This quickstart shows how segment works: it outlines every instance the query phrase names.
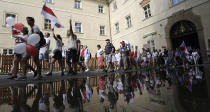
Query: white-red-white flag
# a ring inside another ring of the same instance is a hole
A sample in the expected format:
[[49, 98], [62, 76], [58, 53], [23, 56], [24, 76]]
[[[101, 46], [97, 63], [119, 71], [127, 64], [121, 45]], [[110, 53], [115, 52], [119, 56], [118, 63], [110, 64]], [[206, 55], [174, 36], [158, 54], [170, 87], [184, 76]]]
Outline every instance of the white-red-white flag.
[[51, 28], [54, 28], [56, 26], [58, 28], [64, 28], [64, 27], [60, 22], [54, 13], [46, 3], [45, 3], [42, 9], [42, 10], [41, 14], [47, 19], [51, 20]]

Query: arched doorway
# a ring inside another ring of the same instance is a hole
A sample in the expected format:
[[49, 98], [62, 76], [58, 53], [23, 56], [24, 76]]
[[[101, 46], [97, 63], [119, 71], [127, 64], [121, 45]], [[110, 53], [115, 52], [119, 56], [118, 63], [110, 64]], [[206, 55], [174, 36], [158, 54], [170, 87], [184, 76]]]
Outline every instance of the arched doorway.
[[186, 46], [193, 49], [194, 48], [198, 49], [200, 48], [198, 36], [196, 29], [196, 27], [192, 22], [184, 20], [178, 22], [173, 25], [170, 31], [170, 36], [172, 44], [173, 49], [178, 48], [184, 40]]

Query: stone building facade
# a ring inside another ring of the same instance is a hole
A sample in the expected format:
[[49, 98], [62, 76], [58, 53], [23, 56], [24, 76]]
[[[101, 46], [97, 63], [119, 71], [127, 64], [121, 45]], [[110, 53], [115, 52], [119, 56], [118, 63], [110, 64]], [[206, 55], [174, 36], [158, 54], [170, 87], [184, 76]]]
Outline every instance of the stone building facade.
[[[184, 40], [187, 46], [192, 46], [192, 48], [200, 48], [205, 61], [206, 57], [206, 50], [210, 43], [209, 38], [210, 40], [210, 20], [210, 0], [68, 0], [70, 1], [62, 0], [47, 0], [49, 4], [61, 22], [66, 27], [63, 29], [56, 29], [56, 33], [60, 33], [62, 37], [66, 37], [66, 31], [69, 26], [69, 18], [72, 17], [74, 30], [76, 31], [79, 38], [84, 45], [88, 45], [92, 53], [95, 53], [97, 44], [101, 44], [104, 48], [105, 43], [104, 40], [110, 38], [115, 46], [119, 49], [119, 44], [121, 40], [128, 40], [132, 45], [141, 47], [148, 46], [152, 49], [162, 49], [164, 48], [173, 49], [180, 45]], [[44, 1], [30, 0], [31, 1], [21, 0], [0, 0], [0, 20], [0, 49], [12, 49], [14, 45], [14, 41], [10, 37], [11, 33], [5, 26], [5, 17], [7, 13], [15, 14], [18, 22], [26, 23], [25, 16], [34, 16], [37, 24], [43, 32], [49, 32], [45, 28], [45, 18], [40, 14]], [[55, 45], [52, 41], [51, 48]], [[78, 29], [78, 23], [82, 27]], [[66, 38], [63, 43], [67, 43]]]

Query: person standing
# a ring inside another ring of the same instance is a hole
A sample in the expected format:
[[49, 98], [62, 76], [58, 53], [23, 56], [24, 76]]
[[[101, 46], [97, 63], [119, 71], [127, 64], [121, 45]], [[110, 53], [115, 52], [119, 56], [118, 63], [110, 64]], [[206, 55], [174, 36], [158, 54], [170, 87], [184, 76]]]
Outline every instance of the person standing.
[[[12, 79], [17, 78], [18, 68], [20, 66], [18, 66], [21, 61], [22, 57], [27, 53], [20, 54], [14, 53], [15, 55], [13, 60], [13, 64], [11, 72], [11, 76], [6, 79]], [[22, 33], [22, 35], [17, 35], [13, 36], [16, 38], [16, 45], [20, 43], [26, 42], [28, 37], [28, 28], [26, 27], [22, 27], [21, 31]]]
[[77, 74], [76, 69], [76, 65], [77, 63], [76, 58], [77, 54], [76, 56], [77, 52], [77, 42], [76, 44], [77, 36], [73, 33], [72, 26], [72, 20], [70, 20], [70, 30], [67, 31], [68, 45], [67, 51], [66, 54], [66, 62], [68, 66], [69, 72], [68, 70], [68, 74], [72, 74], [73, 75]]
[[103, 51], [101, 47], [101, 45], [97, 45], [97, 49], [98, 49], [96, 54], [97, 60], [98, 70], [104, 68], [103, 55]]
[[122, 59], [124, 70], [127, 70], [128, 68], [128, 60], [129, 52], [127, 46], [126, 46], [124, 41], [122, 41], [122, 45], [120, 49], [120, 51]]
[[86, 67], [86, 70], [84, 71], [88, 72], [89, 71], [88, 62], [90, 58], [90, 52], [87, 45], [85, 45], [84, 48], [85, 48], [84, 57], [84, 63]]
[[49, 36], [50, 38], [50, 33], [45, 33], [45, 36], [44, 34], [46, 43], [43, 47], [40, 48], [39, 56], [39, 60], [42, 61], [43, 60], [47, 63], [48, 67], [47, 69], [49, 69], [49, 55], [50, 41]]
[[50, 64], [50, 68], [48, 74], [47, 72], [47, 76], [52, 76], [53, 66], [53, 65], [56, 61], [57, 59], [58, 61], [62, 72], [61, 73], [62, 77], [64, 74], [63, 67], [62, 63], [63, 65], [62, 60], [62, 45], [63, 47], [62, 39], [60, 35], [56, 35], [55, 37], [54, 30], [53, 28], [53, 36], [56, 41], [56, 43], [53, 49], [53, 54], [54, 54], [52, 58], [52, 62]]
[[[107, 67], [106, 70], [103, 71], [107, 72], [109, 68], [110, 70], [112, 66], [112, 54], [114, 50], [114, 46], [113, 45], [110, 41], [110, 39], [106, 39], [105, 53], [106, 63]], [[111, 71], [113, 71], [112, 69]]]
[[[38, 54], [32, 57], [34, 62], [35, 62], [35, 64], [37, 68], [36, 70], [37, 74], [34, 78], [36, 80], [41, 79], [42, 78], [41, 73], [41, 65], [39, 61], [39, 53], [40, 47], [39, 43], [35, 45], [36, 48], [38, 52]], [[28, 34], [29, 36], [33, 34], [40, 34], [40, 30], [38, 26], [36, 24], [35, 26], [35, 21], [33, 17], [27, 17], [26, 19], [28, 24], [31, 28], [31, 29]], [[26, 59], [25, 61], [27, 61]]]

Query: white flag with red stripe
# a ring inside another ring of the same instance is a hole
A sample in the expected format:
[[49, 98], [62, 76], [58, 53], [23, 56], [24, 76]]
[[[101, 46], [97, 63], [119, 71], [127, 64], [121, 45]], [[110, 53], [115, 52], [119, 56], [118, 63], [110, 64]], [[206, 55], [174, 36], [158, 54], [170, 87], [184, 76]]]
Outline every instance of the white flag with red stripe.
[[41, 14], [47, 19], [51, 20], [51, 28], [54, 28], [56, 26], [58, 28], [64, 28], [64, 27], [60, 22], [54, 13], [46, 3], [45, 3], [42, 9], [42, 10]]

